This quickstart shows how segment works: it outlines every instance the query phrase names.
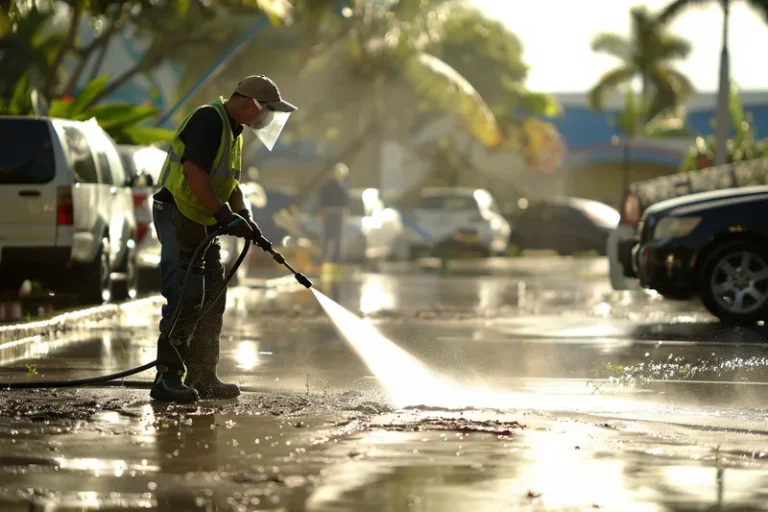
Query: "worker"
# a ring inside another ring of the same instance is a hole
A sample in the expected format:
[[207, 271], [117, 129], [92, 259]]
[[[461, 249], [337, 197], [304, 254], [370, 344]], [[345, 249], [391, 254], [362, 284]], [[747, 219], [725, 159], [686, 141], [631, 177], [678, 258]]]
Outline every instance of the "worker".
[[[199, 259], [192, 262], [193, 252], [215, 230], [246, 239], [264, 240], [239, 186], [244, 127], [249, 126], [270, 152], [295, 106], [283, 100], [275, 83], [267, 77], [259, 75], [243, 78], [227, 101], [222, 97], [195, 109], [181, 124], [172, 140], [160, 178], [161, 189], [153, 197], [153, 220], [161, 246], [161, 292], [167, 302], [162, 308], [157, 349], [156, 377], [149, 396], [156, 400], [171, 402], [190, 402], [199, 399], [225, 399], [238, 397], [241, 391], [236, 384], [225, 384], [218, 378], [219, 345], [226, 299], [225, 271], [222, 265], [218, 237], [213, 240]], [[171, 332], [174, 311], [179, 303], [181, 308], [177, 323]], [[188, 271], [188, 279], [184, 295], [179, 295]]]
[[349, 172], [349, 167], [340, 161], [332, 168], [328, 179], [319, 192], [319, 208], [323, 223], [323, 238], [322, 273], [324, 277], [336, 278], [340, 277], [340, 267], [342, 250], [344, 218], [347, 212], [350, 196], [346, 183]]

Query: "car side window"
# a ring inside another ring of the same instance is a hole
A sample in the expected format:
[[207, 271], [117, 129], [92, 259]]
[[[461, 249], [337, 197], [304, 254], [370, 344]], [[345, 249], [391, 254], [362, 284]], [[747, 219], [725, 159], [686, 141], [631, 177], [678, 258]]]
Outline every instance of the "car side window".
[[108, 134], [104, 134], [106, 139], [104, 153], [106, 155], [112, 177], [113, 184], [120, 186], [124, 186], [128, 185], [127, 172], [120, 157], [120, 155], [114, 144], [114, 142]]
[[67, 144], [70, 158], [72, 163], [72, 168], [76, 182], [82, 183], [99, 184], [99, 175], [95, 160], [85, 135], [79, 130], [73, 127], [64, 127], [63, 130]]
[[109, 185], [114, 185], [115, 182], [112, 170], [107, 155], [101, 151], [96, 152], [96, 153], [99, 166], [103, 180], [103, 183]]

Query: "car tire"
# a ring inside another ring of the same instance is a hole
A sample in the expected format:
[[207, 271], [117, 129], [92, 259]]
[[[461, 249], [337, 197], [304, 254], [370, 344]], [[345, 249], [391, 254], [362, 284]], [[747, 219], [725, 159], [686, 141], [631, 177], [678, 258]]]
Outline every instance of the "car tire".
[[113, 281], [112, 290], [112, 297], [116, 300], [130, 300], [137, 297], [139, 289], [139, 274], [136, 259], [136, 252], [135, 247], [128, 246], [126, 250], [123, 260], [118, 266], [117, 272], [124, 275], [124, 279], [117, 280]]
[[79, 300], [84, 305], [99, 305], [109, 301], [111, 299], [112, 285], [111, 278], [110, 247], [107, 239], [103, 237], [96, 254], [91, 264], [87, 266], [81, 276], [83, 278], [74, 284], [76, 288]]
[[768, 251], [762, 245], [749, 241], [732, 241], [717, 248], [702, 262], [698, 275], [700, 297], [706, 308], [724, 323], [736, 325], [748, 325], [764, 319], [768, 310]]

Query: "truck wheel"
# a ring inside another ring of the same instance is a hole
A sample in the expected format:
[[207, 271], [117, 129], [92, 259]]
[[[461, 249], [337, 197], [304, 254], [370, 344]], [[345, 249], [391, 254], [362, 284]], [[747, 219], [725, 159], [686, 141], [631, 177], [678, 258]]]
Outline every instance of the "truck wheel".
[[136, 262], [136, 252], [135, 247], [128, 246], [125, 255], [117, 270], [120, 275], [113, 282], [112, 290], [114, 300], [129, 300], [137, 297], [139, 288], [139, 275]]
[[756, 243], [745, 241], [735, 241], [723, 245], [715, 250], [702, 264], [699, 274], [699, 292], [703, 303], [711, 313], [725, 323], [739, 325], [748, 325], [764, 319], [768, 308], [768, 251]]
[[84, 305], [98, 305], [107, 302], [111, 299], [111, 268], [109, 255], [110, 251], [108, 240], [103, 238], [93, 261], [85, 270], [82, 274], [82, 279], [76, 284], [76, 288], [80, 301]]

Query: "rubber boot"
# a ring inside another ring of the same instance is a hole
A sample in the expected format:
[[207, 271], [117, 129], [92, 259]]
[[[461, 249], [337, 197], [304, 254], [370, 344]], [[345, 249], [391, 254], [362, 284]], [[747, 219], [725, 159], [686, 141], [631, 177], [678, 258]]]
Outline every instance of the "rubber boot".
[[232, 399], [240, 396], [240, 387], [236, 384], [228, 384], [221, 381], [218, 377], [215, 371], [205, 370], [196, 370], [191, 367], [187, 374], [184, 384], [195, 391], [201, 399]]
[[168, 371], [162, 372], [158, 371], [157, 375], [150, 393], [151, 398], [159, 401], [181, 403], [188, 403], [198, 400], [198, 392], [182, 383], [182, 375], [178, 372]]
[[158, 353], [156, 365], [158, 371], [150, 394], [151, 398], [159, 401], [184, 403], [193, 402], [198, 399], [198, 393], [183, 384], [182, 379], [184, 372], [184, 360], [187, 350], [187, 343], [175, 337], [170, 341], [165, 335], [161, 334], [158, 339]]

